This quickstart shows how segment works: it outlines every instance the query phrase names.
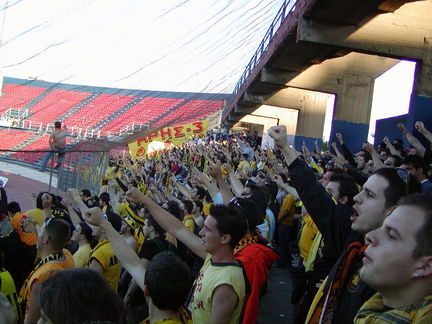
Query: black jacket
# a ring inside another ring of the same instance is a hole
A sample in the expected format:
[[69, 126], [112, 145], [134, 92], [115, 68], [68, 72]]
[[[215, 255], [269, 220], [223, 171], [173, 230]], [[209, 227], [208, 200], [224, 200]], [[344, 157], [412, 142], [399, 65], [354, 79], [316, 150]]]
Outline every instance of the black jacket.
[[[312, 219], [323, 236], [324, 244], [323, 254], [321, 259], [316, 260], [312, 276], [315, 280], [319, 278], [321, 279], [328, 275], [331, 278], [344, 258], [347, 248], [351, 243], [358, 242], [363, 243], [363, 237], [351, 229], [351, 224], [350, 217], [353, 213], [352, 209], [340, 204], [335, 204], [331, 196], [321, 184], [317, 180], [313, 171], [301, 159], [296, 159], [289, 167], [291, 181], [299, 194], [300, 198]], [[361, 266], [361, 261], [353, 264], [350, 274], [347, 286], [343, 288], [339, 296], [340, 299], [337, 304], [332, 323], [352, 323], [354, 317], [360, 306], [374, 293], [371, 289], [361, 281], [358, 280], [358, 271]]]

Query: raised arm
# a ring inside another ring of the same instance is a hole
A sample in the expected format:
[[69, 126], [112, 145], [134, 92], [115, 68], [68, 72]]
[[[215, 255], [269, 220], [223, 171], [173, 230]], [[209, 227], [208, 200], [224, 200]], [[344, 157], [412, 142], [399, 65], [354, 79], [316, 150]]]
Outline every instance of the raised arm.
[[51, 213], [52, 199], [53, 199], [51, 195], [46, 193], [41, 196], [43, 209], [45, 219], [49, 218], [53, 218], [52, 211]]
[[176, 178], [173, 176], [171, 176], [171, 178], [173, 182], [173, 184], [185, 198], [190, 199], [192, 195], [190, 190], [182, 183], [177, 182]]
[[82, 200], [77, 189], [73, 188], [69, 188], [71, 189], [68, 189], [68, 194], [71, 198], [76, 203], [82, 214], [84, 214], [88, 209], [88, 208]]
[[415, 126], [416, 129], [431, 143], [432, 143], [432, 133], [428, 130], [425, 127], [423, 122], [421, 121], [416, 121]]
[[288, 144], [285, 126], [276, 126], [269, 129], [268, 134], [274, 139], [276, 144], [283, 154], [288, 165], [291, 181], [305, 207], [312, 218], [328, 244], [332, 244], [337, 251], [341, 252], [345, 242], [346, 235], [350, 233], [350, 223], [348, 217], [342, 217], [338, 211], [340, 207], [335, 204], [332, 197], [317, 180], [315, 174], [305, 162], [297, 158], [297, 154]]
[[117, 257], [122, 265], [129, 273], [142, 290], [144, 290], [144, 280], [146, 268], [141, 260], [134, 250], [130, 247], [112, 226], [110, 222], [103, 217], [101, 209], [98, 207], [94, 207], [87, 210], [84, 214], [84, 220], [95, 226], [99, 226], [105, 233]]
[[418, 154], [422, 157], [424, 157], [424, 156], [426, 149], [416, 137], [408, 131], [403, 123], [399, 123], [397, 126], [401, 131], [408, 141], [416, 150]]
[[342, 158], [344, 158], [344, 156], [339, 150], [337, 147], [337, 146], [336, 142], [332, 142], [332, 144], [331, 144], [335, 152], [337, 157], [341, 159]]
[[378, 153], [373, 145], [369, 143], [364, 143], [363, 148], [363, 149], [371, 154], [372, 159], [374, 163], [375, 168], [378, 169], [386, 166], [384, 164], [380, 157], [379, 153]]
[[143, 203], [154, 218], [162, 228], [184, 244], [193, 252], [204, 260], [207, 254], [204, 249], [202, 241], [199, 237], [188, 231], [181, 221], [147, 197], [136, 188], [131, 188], [126, 194], [127, 200], [137, 203]]
[[339, 142], [345, 158], [348, 162], [350, 164], [353, 166], [357, 167], [357, 165], [354, 159], [353, 155], [349, 149], [344, 142], [343, 135], [340, 133], [336, 133], [336, 136]]
[[401, 153], [397, 150], [394, 147], [387, 136], [383, 138], [383, 141], [386, 145], [389, 150], [391, 155], [395, 155], [401, 157], [402, 159]]
[[244, 189], [244, 186], [237, 176], [235, 175], [233, 171], [232, 171], [228, 173], [228, 176], [230, 180], [231, 186], [231, 188], [236, 196], [239, 197], [240, 197]]
[[291, 194], [295, 199], [300, 199], [299, 195], [297, 191], [294, 187], [287, 185], [289, 184], [284, 183], [280, 175], [275, 175], [273, 176], [273, 180], [278, 186], [278, 187], [285, 191], [287, 194]]
[[202, 172], [200, 172], [197, 168], [193, 167], [191, 170], [191, 172], [194, 178], [202, 185], [206, 188], [213, 200], [218, 193], [218, 189], [216, 184], [211, 182], [210, 181], [206, 175]]
[[209, 171], [210, 175], [214, 178], [218, 186], [220, 192], [222, 196], [224, 203], [228, 203], [234, 196], [232, 192], [230, 190], [229, 186], [223, 178], [222, 175], [221, 170], [221, 166], [216, 164], [213, 164], [209, 166]]

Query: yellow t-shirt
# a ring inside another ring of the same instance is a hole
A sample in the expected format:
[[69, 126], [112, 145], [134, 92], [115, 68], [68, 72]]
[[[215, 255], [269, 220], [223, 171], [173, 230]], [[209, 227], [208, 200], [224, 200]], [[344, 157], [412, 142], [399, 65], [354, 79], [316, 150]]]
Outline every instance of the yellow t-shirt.
[[213, 203], [203, 203], [203, 212], [205, 216], [209, 216], [210, 214], [210, 208], [212, 204]]
[[72, 256], [68, 250], [64, 249], [62, 250], [64, 257], [61, 259], [47, 262], [41, 265], [36, 267], [21, 289], [20, 296], [20, 300], [26, 302], [25, 314], [27, 314], [30, 305], [31, 291], [32, 285], [37, 281], [42, 282], [48, 279], [53, 275], [55, 270], [60, 270], [69, 269], [74, 267], [74, 262]]
[[149, 317], [140, 323], [141, 324], [188, 324], [192, 324], [192, 320], [186, 308], [187, 307], [182, 306], [178, 312], [180, 319], [175, 318], [171, 318], [165, 319], [151, 323]]
[[250, 169], [250, 165], [248, 161], [245, 160], [240, 162], [237, 168], [238, 172], [243, 172], [248, 173]]
[[211, 256], [209, 253], [198, 275], [195, 280], [195, 288], [192, 299], [189, 305], [189, 308], [192, 314], [192, 323], [209, 323], [212, 310], [212, 296], [215, 289], [219, 286], [225, 284], [230, 285], [234, 290], [238, 297], [238, 302], [229, 322], [231, 324], [238, 324], [243, 306], [245, 293], [245, 281], [241, 264], [237, 263], [215, 263], [211, 261]]
[[42, 226], [44, 222], [45, 218], [43, 210], [38, 208], [37, 208], [26, 211], [24, 214], [25, 214], [32, 217], [38, 226]]
[[254, 160], [250, 162], [250, 170], [252, 170], [252, 171], [256, 169], [257, 165], [257, 162]]
[[193, 215], [186, 215], [185, 217], [184, 215], [183, 222], [184, 226], [192, 233], [196, 232], [195, 231], [195, 223]]
[[[283, 202], [278, 215], [278, 223], [281, 224], [286, 225], [288, 226], [293, 224], [293, 222], [295, 211], [295, 199], [291, 194], [287, 194], [284, 198]], [[286, 217], [282, 219], [282, 218], [287, 212], [288, 214]]]
[[300, 253], [303, 260], [307, 260], [312, 244], [318, 232], [318, 229], [309, 214], [306, 214], [303, 218], [303, 224], [301, 232], [301, 234], [299, 242]]
[[117, 290], [118, 282], [120, 277], [121, 265], [113, 251], [111, 244], [105, 239], [98, 243], [94, 249], [90, 252], [90, 256], [88, 260], [88, 265], [89, 267], [93, 259], [97, 260], [103, 269], [103, 275], [106, 280], [111, 288], [116, 291]]
[[90, 255], [91, 249], [90, 245], [88, 243], [84, 243], [86, 244], [81, 245], [78, 249], [73, 255], [75, 266], [77, 268], [85, 267], [88, 261]]

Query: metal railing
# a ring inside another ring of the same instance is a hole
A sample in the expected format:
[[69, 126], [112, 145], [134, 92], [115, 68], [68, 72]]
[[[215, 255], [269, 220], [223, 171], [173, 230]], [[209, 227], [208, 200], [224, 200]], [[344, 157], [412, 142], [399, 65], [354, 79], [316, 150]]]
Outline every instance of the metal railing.
[[94, 192], [98, 192], [101, 182], [101, 180], [107, 169], [110, 155], [109, 148], [99, 143], [86, 142], [82, 144], [78, 144], [71, 150], [64, 151], [64, 161], [59, 165], [59, 152], [43, 150], [0, 150], [0, 159], [13, 163], [35, 169], [35, 172], [39, 172], [43, 158], [49, 153], [50, 157], [46, 165], [45, 173], [49, 175], [48, 187], [47, 191], [51, 192], [53, 187], [53, 179], [57, 177], [57, 190], [65, 191], [69, 188], [88, 189]]
[[281, 26], [290, 13], [295, 9], [296, 5], [299, 0], [285, 0], [275, 17], [265, 35], [244, 71], [236, 85], [233, 92], [236, 95], [252, 72], [254, 68], [258, 65], [263, 55], [268, 49], [269, 45], [273, 39], [276, 34], [278, 30]]

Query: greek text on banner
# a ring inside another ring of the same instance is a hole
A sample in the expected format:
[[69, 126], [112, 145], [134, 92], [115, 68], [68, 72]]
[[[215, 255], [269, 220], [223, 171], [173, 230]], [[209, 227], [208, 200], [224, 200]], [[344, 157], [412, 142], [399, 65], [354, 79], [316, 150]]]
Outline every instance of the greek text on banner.
[[172, 144], [177, 145], [184, 143], [184, 141], [191, 138], [195, 136], [201, 137], [205, 136], [207, 132], [208, 123], [208, 120], [198, 121], [186, 124], [163, 128], [147, 136], [140, 138], [136, 141], [129, 144], [129, 148], [130, 154], [133, 159], [143, 157], [147, 154], [154, 150], [149, 150], [149, 144], [153, 142], [158, 142], [161, 144], [165, 143], [169, 145], [158, 145], [158, 148], [162, 148], [164, 146], [168, 146]]

